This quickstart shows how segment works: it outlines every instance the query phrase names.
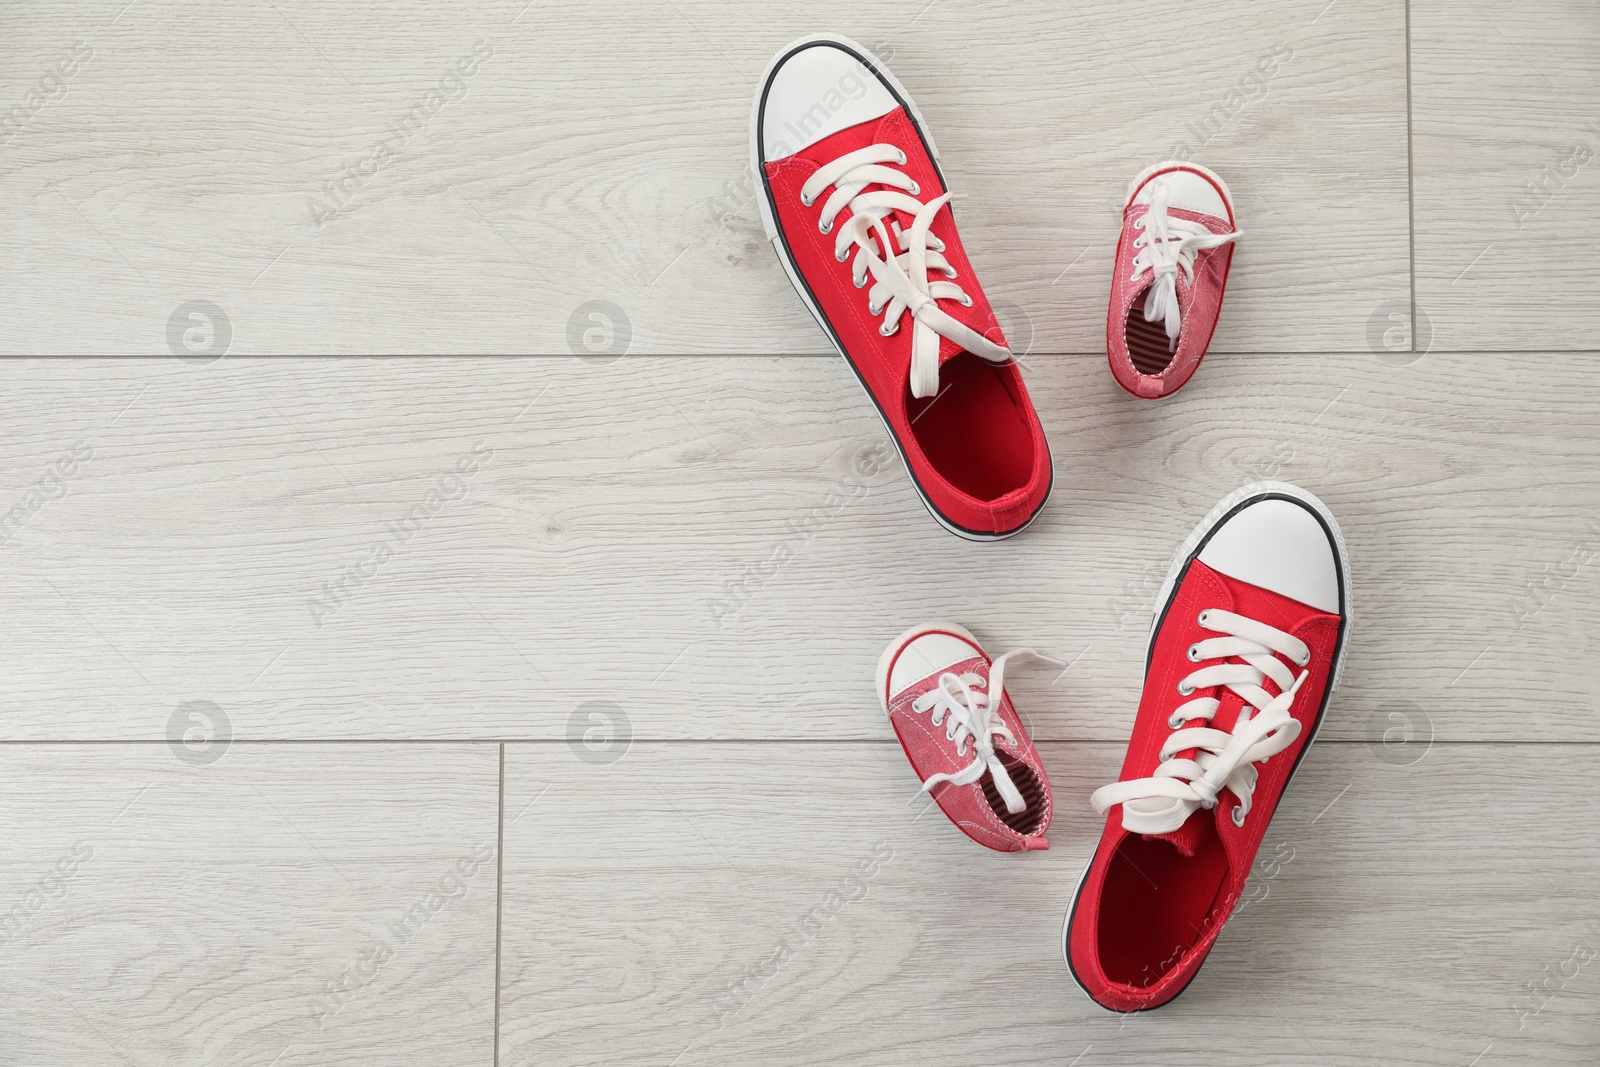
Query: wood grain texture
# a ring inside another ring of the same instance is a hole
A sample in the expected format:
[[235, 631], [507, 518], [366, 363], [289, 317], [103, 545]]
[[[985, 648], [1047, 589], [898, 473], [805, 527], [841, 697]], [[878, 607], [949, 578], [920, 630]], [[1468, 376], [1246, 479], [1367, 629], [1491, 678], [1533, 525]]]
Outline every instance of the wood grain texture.
[[[1034, 352], [1100, 351], [1111, 256], [1127, 182], [1144, 167], [1188, 146], [1231, 183], [1244, 231], [1215, 348], [1226, 351], [1364, 350], [1371, 310], [1408, 290], [1404, 12], [1383, 0], [1302, 0], [1241, 10], [1230, 0], [1035, 5], [825, 1], [800, 10], [683, 0], [668, 4], [498, 1], [390, 4], [379, 21], [366, 8], [288, 0], [238, 10], [201, 3], [77, 2], [40, 17], [8, 14], [0, 106], [21, 105], [43, 80], [52, 93], [0, 147], [0, 304], [9, 309], [0, 347], [6, 353], [165, 354], [170, 316], [192, 299], [222, 307], [234, 354], [567, 353], [573, 316], [591, 299], [620, 308], [635, 353], [819, 353], [827, 344], [791, 289], [761, 231], [747, 174], [749, 107], [766, 60], [788, 41], [829, 26], [883, 52], [928, 117], [956, 192], [964, 241], [1017, 346]], [[428, 107], [405, 138], [390, 129]]]
[[298, 1067], [336, 1063], [489, 1065], [494, 1057], [498, 746], [218, 745], [189, 748], [182, 760], [166, 744], [102, 746], [0, 745], [0, 805], [5, 827], [0, 874], [1, 1065], [229, 1064]]
[[[0, 19], [0, 355], [157, 355], [195, 359], [0, 360], [0, 644], [0, 1067], [132, 1065], [968, 1064], [1591, 1065], [1600, 1042], [1596, 823], [1600, 685], [1584, 669], [1600, 628], [1595, 260], [1572, 235], [1596, 214], [1600, 18], [1578, 0], [1303, 0], [1249, 6], [1226, 0], [733, 5], [707, 0], [225, 5], [75, 0]], [[1086, 795], [1116, 775], [1139, 689], [1149, 609], [1173, 549], [1218, 496], [1260, 477], [1293, 480], [1321, 494], [1342, 522], [1355, 565], [1356, 621], [1344, 687], [1273, 828], [1240, 911], [1193, 988], [1163, 1012], [1124, 1018], [1092, 1007], [1059, 960], [1060, 918], [1099, 829]], [[1025, 536], [994, 546], [952, 539], [926, 515], [847, 371], [827, 351], [764, 241], [746, 172], [748, 103], [770, 54], [824, 27], [852, 35], [887, 59], [932, 123], [969, 251], [1019, 353], [1057, 458], [1055, 499]], [[881, 646], [912, 622], [964, 622], [996, 652], [1028, 644], [1071, 661], [1065, 673], [1018, 671], [1009, 685], [1053, 775], [1057, 811], [1049, 853], [999, 857], [907, 800], [917, 787], [869, 689]], [[1110, 256], [1127, 179], [1185, 147], [1229, 180], [1245, 231], [1212, 356], [1181, 396], [1154, 406], [1118, 393], [1100, 355]], [[594, 301], [624, 359], [570, 357]], [[467, 358], [311, 359], [376, 353]]]
[[[1591, 888], [1600, 866], [1585, 826], [1600, 810], [1586, 746], [1437, 745], [1405, 767], [1379, 758], [1365, 745], [1317, 742], [1268, 834], [1243, 905], [1185, 996], [1158, 1012], [1123, 1018], [1092, 1005], [1071, 982], [1060, 956], [1061, 919], [1101, 826], [1086, 805], [1088, 790], [1114, 776], [1123, 750], [1115, 744], [1043, 746], [1058, 808], [1047, 853], [991, 854], [962, 837], [939, 813], [905, 806], [916, 782], [895, 745], [638, 745], [604, 768], [578, 762], [558, 746], [508, 746], [503, 933], [501, 1064], [851, 1064], [1081, 1064], [1143, 1066], [1152, 1063], [1322, 1065], [1590, 1064], [1600, 1031], [1595, 964], [1571, 964], [1576, 944], [1600, 949], [1600, 923]], [[1570, 977], [1546, 1002], [1526, 1000], [1548, 968]], [[1551, 793], [1562, 795], [1569, 818], [1550, 818]]]
[[1600, 215], [1600, 67], [1600, 10], [1582, 0], [1543, 0], [1537, 2], [1417, 0], [1412, 6], [1416, 298], [1433, 346], [1440, 349], [1535, 348], [1596, 350], [1600, 326], [1600, 261], [1592, 254], [1563, 255], [1555, 251], [1568, 245], [1574, 222]]
[[[1029, 644], [1073, 662], [1067, 673], [1018, 671], [1014, 691], [1038, 738], [1122, 740], [1142, 679], [1148, 612], [1173, 551], [1214, 501], [1243, 482], [1278, 476], [1321, 493], [1342, 523], [1354, 562], [1357, 619], [1344, 683], [1327, 736], [1359, 740], [1383, 733], [1390, 702], [1424, 704], [1440, 740], [1597, 739], [1597, 682], [1579, 668], [1595, 634], [1596, 367], [1586, 360], [1544, 355], [1435, 355], [1403, 368], [1363, 355], [1214, 356], [1182, 395], [1157, 407], [1125, 398], [1094, 358], [1035, 359], [1028, 377], [1056, 455], [1056, 495], [1032, 529], [1005, 544], [975, 545], [945, 534], [922, 509], [853, 380], [835, 358], [678, 358], [593, 365], [575, 359], [226, 361], [202, 368], [169, 361], [0, 362], [9, 431], [0, 441], [0, 514], [22, 517], [3, 526], [0, 638], [11, 652], [0, 730], [11, 739], [162, 739], [175, 706], [202, 698], [225, 708], [238, 738], [567, 738], [590, 700], [616, 704], [637, 738], [889, 738], [869, 685], [881, 647], [909, 624], [944, 619], [968, 625], [996, 652]], [[1553, 361], [1575, 385], [1554, 394], [1543, 387]]]

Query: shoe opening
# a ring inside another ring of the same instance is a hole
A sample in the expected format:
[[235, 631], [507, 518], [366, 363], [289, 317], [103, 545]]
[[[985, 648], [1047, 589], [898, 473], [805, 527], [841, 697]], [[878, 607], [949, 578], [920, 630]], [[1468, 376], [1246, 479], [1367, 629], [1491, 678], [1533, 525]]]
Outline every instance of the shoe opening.
[[1025, 836], [1033, 836], [1042, 830], [1041, 824], [1044, 812], [1044, 790], [1034, 771], [1027, 765], [1004, 752], [996, 753], [1025, 802], [1023, 810], [1014, 814], [1008, 811], [1004, 799], [1000, 796], [991, 775], [985, 774], [981, 780], [984, 795], [991, 809], [1009, 828]]
[[940, 369], [940, 390], [934, 397], [912, 398], [907, 391], [907, 412], [912, 434], [933, 468], [960, 491], [981, 501], [995, 500], [1028, 484], [1035, 463], [1029, 415], [1009, 388], [1006, 376], [1016, 372], [964, 351], [945, 362]]
[[1171, 363], [1175, 353], [1171, 348], [1164, 321], [1147, 322], [1143, 315], [1143, 300], [1135, 300], [1129, 310], [1125, 325], [1125, 341], [1133, 366], [1142, 374], [1152, 376], [1161, 374]]
[[1227, 911], [1216, 914], [1219, 895], [1229, 872], [1229, 863], [1213, 821], [1200, 812], [1181, 830], [1183, 847], [1166, 837], [1128, 836], [1112, 856], [1102, 891], [1097, 936], [1101, 969], [1111, 981], [1136, 987], [1149, 987], [1161, 981], [1214, 926], [1227, 920]]

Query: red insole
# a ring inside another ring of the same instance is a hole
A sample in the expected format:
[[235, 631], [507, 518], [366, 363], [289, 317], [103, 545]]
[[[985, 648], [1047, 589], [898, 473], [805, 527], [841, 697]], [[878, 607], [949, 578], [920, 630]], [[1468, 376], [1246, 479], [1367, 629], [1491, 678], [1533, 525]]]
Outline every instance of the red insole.
[[1213, 823], [1206, 819], [1194, 855], [1186, 857], [1169, 841], [1130, 835], [1112, 857], [1103, 890], [1098, 929], [1101, 963], [1108, 979], [1143, 988], [1163, 976], [1206, 930], [1206, 920], [1228, 873], [1229, 863]]
[[961, 491], [980, 500], [993, 500], [1025, 485], [1032, 470], [1033, 458], [1028, 420], [1001, 379], [1000, 370], [986, 359], [964, 352], [952, 357], [940, 367], [940, 392], [934, 397], [907, 400], [911, 430], [933, 467]]

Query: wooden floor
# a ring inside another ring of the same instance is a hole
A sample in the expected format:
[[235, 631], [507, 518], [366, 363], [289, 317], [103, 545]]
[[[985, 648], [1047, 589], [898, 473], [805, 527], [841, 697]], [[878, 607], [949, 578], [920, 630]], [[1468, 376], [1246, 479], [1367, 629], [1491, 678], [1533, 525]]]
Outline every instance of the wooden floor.
[[[0, 11], [0, 352], [0, 642], [0, 1065], [884, 1065], [1594, 1065], [1600, 1045], [1600, 679], [1585, 673], [1600, 639], [1600, 256], [1600, 11], [1584, 0], [1350, 0], [736, 5], [704, 0], [319, 4], [96, 0]], [[1344, 688], [1265, 842], [1245, 904], [1190, 991], [1163, 1012], [1121, 1018], [1087, 1002], [1060, 961], [1060, 918], [1099, 830], [1087, 794], [1115, 777], [1137, 699], [1149, 608], [1173, 548], [1217, 497], [1263, 476], [1307, 485], [1340, 516], [1355, 564], [1355, 624]], [[792, 292], [762, 235], [745, 167], [748, 100], [772, 52], [820, 28], [844, 32], [888, 57], [935, 129], [969, 249], [1019, 351], [1056, 457], [1056, 496], [1032, 530], [996, 546], [955, 540], [928, 519], [857, 387]], [[964, 622], [995, 651], [1031, 644], [1072, 664], [1011, 683], [1055, 781], [1052, 849], [1016, 858], [987, 853], [908, 799], [917, 786], [869, 691], [873, 663], [893, 634], [929, 618]], [[1118, 208], [1132, 174], [1185, 148], [1230, 181], [1245, 232], [1212, 356], [1179, 398], [1141, 404], [1115, 389], [1099, 346]]]

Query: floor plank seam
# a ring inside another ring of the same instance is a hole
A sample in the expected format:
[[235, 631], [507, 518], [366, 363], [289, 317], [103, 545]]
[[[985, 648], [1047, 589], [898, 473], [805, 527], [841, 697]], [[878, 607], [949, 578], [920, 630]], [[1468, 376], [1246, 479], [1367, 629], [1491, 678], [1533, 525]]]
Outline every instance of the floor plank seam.
[[[229, 745], [252, 746], [298, 745], [302, 746], [395, 745], [453, 747], [494, 744], [503, 749], [509, 745], [571, 747], [572, 741], [560, 738], [380, 739], [235, 739], [228, 741]], [[900, 742], [891, 738], [679, 738], [632, 736], [628, 744], [675, 746], [770, 745], [842, 746], [857, 745], [897, 747]], [[73, 747], [108, 746], [171, 746], [166, 739], [72, 739], [58, 740], [12, 739], [0, 741], [0, 747], [47, 746]], [[1584, 740], [1525, 738], [1503, 739], [1436, 739], [1432, 745], [1536, 745], [1569, 746], [1600, 745], [1600, 739]], [[1056, 738], [1040, 736], [1031, 739], [1037, 744], [1075, 745], [1127, 744], [1127, 737], [1076, 737]], [[1318, 737], [1317, 747], [1372, 744], [1372, 739]]]
[[[229, 356], [215, 364], [301, 360], [531, 360], [561, 362], [575, 359], [570, 352], [540, 352], [536, 353], [284, 353]], [[785, 352], [759, 353], [713, 352], [667, 352], [659, 353], [633, 353], [621, 358], [658, 360], [681, 359], [807, 359], [837, 361], [840, 356], [831, 352]], [[105, 353], [97, 354], [0, 354], [0, 362], [142, 361], [170, 365], [175, 357], [157, 353]], [[1547, 346], [1543, 347], [1486, 347], [1462, 349], [1429, 348], [1426, 355], [1598, 355], [1600, 349]], [[1212, 348], [1207, 358], [1284, 356], [1305, 357], [1329, 356], [1348, 357], [1371, 357], [1372, 351], [1363, 349], [1305, 350], [1262, 349], [1258, 350], [1225, 350]], [[1063, 359], [1104, 358], [1104, 349], [1027, 352], [1024, 359]]]

